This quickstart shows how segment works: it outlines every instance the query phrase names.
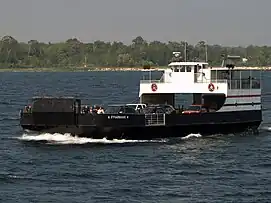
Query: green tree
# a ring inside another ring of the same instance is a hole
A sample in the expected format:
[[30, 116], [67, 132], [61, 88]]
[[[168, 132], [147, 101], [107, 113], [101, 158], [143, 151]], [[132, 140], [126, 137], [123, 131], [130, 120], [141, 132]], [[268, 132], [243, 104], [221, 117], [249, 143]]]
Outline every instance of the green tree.
[[68, 39], [64, 42], [52, 43], [45, 43], [35, 40], [31, 40], [26, 43], [18, 42], [13, 36], [3, 36], [0, 42], [0, 61], [1, 67], [19, 67], [23, 66], [44, 67], [76, 67], [83, 66], [86, 62], [88, 66], [125, 67], [123, 66], [136, 67], [140, 67], [148, 65], [153, 66], [166, 66], [173, 57], [172, 52], [180, 50], [182, 58], [188, 61], [206, 61], [206, 47], [207, 51], [208, 61], [211, 66], [220, 66], [222, 61], [221, 56], [226, 54], [237, 55], [248, 58], [247, 66], [271, 66], [271, 46], [256, 46], [252, 45], [245, 47], [238, 46], [234, 47], [229, 47], [218, 45], [212, 45], [208, 44], [204, 41], [200, 41], [194, 45], [183, 41], [170, 41], [166, 43], [158, 41], [147, 42], [142, 36], [137, 36], [127, 45], [122, 42], [106, 42], [99, 40], [92, 42], [84, 43], [75, 38]]

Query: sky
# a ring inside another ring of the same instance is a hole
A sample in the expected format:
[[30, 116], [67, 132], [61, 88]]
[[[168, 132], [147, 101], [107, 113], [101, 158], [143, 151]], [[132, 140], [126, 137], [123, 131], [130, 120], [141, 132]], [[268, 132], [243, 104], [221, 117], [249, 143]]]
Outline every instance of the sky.
[[150, 41], [158, 40], [163, 42], [172, 41], [186, 41], [193, 44], [204, 39], [208, 44], [237, 45], [271, 45], [271, 26], [268, 25], [271, 18], [271, 0], [157, 0], [0, 0], [0, 36], [9, 35], [13, 36], [16, 40], [26, 42], [32, 39], [44, 42], [53, 42], [64, 41], [70, 38], [75, 37], [84, 42], [92, 42], [96, 40], [111, 41], [121, 41], [128, 44], [137, 36], [142, 36], [145, 40]]

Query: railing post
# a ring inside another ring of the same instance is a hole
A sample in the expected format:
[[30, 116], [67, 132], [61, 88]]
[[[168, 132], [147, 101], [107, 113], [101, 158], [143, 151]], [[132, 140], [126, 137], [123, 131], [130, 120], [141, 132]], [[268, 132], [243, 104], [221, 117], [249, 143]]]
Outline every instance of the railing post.
[[156, 126], [165, 125], [166, 114], [162, 113], [164, 114], [160, 113], [156, 113], [154, 114], [146, 114], [145, 117], [145, 125], [148, 126]]

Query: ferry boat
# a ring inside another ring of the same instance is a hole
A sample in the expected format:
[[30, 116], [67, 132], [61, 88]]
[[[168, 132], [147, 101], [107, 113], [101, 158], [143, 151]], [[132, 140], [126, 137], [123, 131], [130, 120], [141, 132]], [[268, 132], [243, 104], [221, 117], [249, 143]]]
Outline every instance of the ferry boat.
[[[31, 106], [27, 107], [20, 112], [20, 123], [23, 129], [52, 133], [70, 133], [78, 136], [95, 138], [100, 139], [105, 137], [108, 139], [145, 139], [176, 137], [182, 137], [192, 133], [198, 133], [202, 135], [221, 134], [237, 133], [249, 130], [256, 132], [262, 121], [261, 86], [261, 71], [235, 67], [234, 62], [242, 57], [228, 56], [223, 59], [222, 67], [210, 67], [207, 62], [183, 62], [179, 60], [171, 62], [163, 72], [162, 77], [158, 80], [154, 80], [150, 77], [140, 81], [139, 90], [139, 104], [130, 104], [114, 105], [108, 106], [103, 114], [98, 114], [90, 111], [89, 107], [85, 107], [82, 103], [80, 99], [72, 98], [37, 97], [33, 98]], [[179, 94], [192, 94], [192, 99], [191, 104], [186, 108], [176, 102], [176, 96]], [[174, 107], [179, 104], [178, 108]]]

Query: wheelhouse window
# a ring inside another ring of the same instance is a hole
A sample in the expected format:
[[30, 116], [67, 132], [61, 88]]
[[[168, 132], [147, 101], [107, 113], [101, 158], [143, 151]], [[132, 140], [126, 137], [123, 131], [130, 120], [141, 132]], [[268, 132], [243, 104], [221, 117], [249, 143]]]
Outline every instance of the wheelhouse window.
[[185, 72], [186, 67], [184, 66], [180, 66], [180, 72]]
[[174, 73], [175, 72], [179, 72], [179, 66], [173, 66]]
[[174, 72], [191, 72], [192, 71], [192, 67], [190, 66], [183, 65], [179, 66], [175, 65], [176, 66], [171, 66], [171, 68], [173, 71]]

